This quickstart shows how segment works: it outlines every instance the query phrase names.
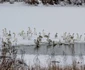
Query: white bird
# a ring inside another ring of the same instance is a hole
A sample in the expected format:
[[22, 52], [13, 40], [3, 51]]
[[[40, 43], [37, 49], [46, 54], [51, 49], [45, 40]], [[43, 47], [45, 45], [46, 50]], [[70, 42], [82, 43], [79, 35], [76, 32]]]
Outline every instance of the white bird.
[[16, 35], [13, 31], [13, 37], [14, 39]]
[[22, 39], [26, 39], [27, 35], [23, 29], [19, 34], [22, 38]]
[[31, 33], [31, 38], [33, 35], [33, 33]]
[[37, 35], [36, 28], [34, 28], [34, 35]]
[[44, 28], [42, 32], [43, 36], [45, 36]]
[[11, 36], [11, 31], [9, 29], [9, 33], [8, 36]]
[[22, 34], [22, 38], [25, 39], [26, 37], [26, 35], [23, 29]]
[[32, 37], [33, 33], [29, 33], [31, 34], [28, 34], [27, 38], [29, 41]]
[[48, 38], [47, 39], [48, 44], [51, 44], [52, 42], [52, 40]]
[[44, 35], [44, 37], [49, 38], [50, 37], [50, 33], [47, 34], [49, 35]]
[[72, 35], [73, 39], [74, 37], [74, 32]]
[[22, 37], [24, 33], [24, 30], [23, 30], [18, 34]]
[[76, 39], [78, 42], [79, 40], [79, 34], [77, 32], [76, 36], [77, 34]]
[[67, 33], [66, 31], [63, 35], [65, 38], [67, 34]]
[[6, 37], [7, 35], [7, 29], [5, 28], [1, 31], [3, 31], [3, 36]]
[[82, 35], [80, 35], [79, 40], [80, 42], [82, 39]]
[[13, 44], [16, 45], [17, 45], [17, 40], [16, 35], [17, 34], [13, 33], [14, 37], [13, 35]]
[[63, 34], [64, 35], [60, 37], [63, 38], [64, 42], [66, 40], [66, 36], [67, 32], [66, 32]]
[[5, 38], [5, 33], [4, 29], [2, 29], [2, 33]]
[[72, 34], [68, 33], [67, 37], [70, 37], [71, 35]]
[[27, 38], [29, 36], [29, 32], [27, 30]]
[[7, 29], [5, 28], [4, 27], [4, 32], [7, 33]]
[[28, 27], [28, 32], [29, 34], [32, 33], [32, 29], [31, 31], [30, 27]]
[[58, 33], [56, 33], [55, 36], [56, 39], [58, 37]]
[[70, 34], [70, 39], [74, 39], [74, 32], [71, 36]]
[[39, 37], [42, 38], [43, 38], [40, 32], [39, 33]]
[[42, 40], [42, 38], [41, 37], [37, 37], [37, 39], [40, 43]]
[[84, 42], [85, 40], [85, 32], [84, 34]]
[[11, 32], [10, 29], [7, 37], [7, 38], [11, 39], [12, 37], [11, 36]]
[[34, 39], [34, 42], [37, 48], [39, 48], [40, 41], [38, 39]]

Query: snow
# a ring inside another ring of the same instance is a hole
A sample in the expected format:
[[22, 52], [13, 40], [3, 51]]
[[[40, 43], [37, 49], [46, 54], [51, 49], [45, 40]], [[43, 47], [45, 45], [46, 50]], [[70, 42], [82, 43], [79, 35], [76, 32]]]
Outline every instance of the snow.
[[25, 5], [22, 4], [22, 7], [19, 3], [19, 6], [15, 4], [14, 5], [12, 4], [13, 5], [7, 4], [0, 4], [1, 5], [0, 8], [0, 20], [1, 18], [0, 23], [1, 21], [0, 26], [0, 32], [2, 32], [1, 30], [6, 27], [7, 29], [12, 31], [17, 32], [21, 31], [22, 29], [27, 30], [28, 27], [31, 27], [33, 30], [34, 26], [37, 30], [38, 31], [40, 31], [40, 33], [43, 29], [47, 32], [45, 33], [50, 32], [52, 34], [58, 32], [58, 33], [69, 32], [74, 33], [72, 32], [78, 33], [82, 33], [80, 34], [84, 33], [84, 29], [85, 29], [84, 27], [85, 23], [84, 25], [85, 21], [84, 19], [85, 13], [84, 15], [85, 9], [84, 7], [36, 7], [38, 6], [33, 7]]
[[[33, 32], [33, 28], [36, 28], [38, 33], [41, 32], [42, 32], [43, 28], [44, 29], [46, 34], [50, 33], [49, 32], [51, 33], [51, 37], [52, 37], [54, 41], [55, 39], [54, 40], [54, 35], [57, 31], [59, 38], [62, 34], [63, 35], [64, 32], [77, 33], [81, 34], [85, 33], [85, 8], [83, 7], [64, 7], [48, 6], [50, 7], [46, 6], [30, 6], [21, 2], [22, 3], [16, 3], [12, 4], [6, 3], [0, 4], [0, 36], [2, 36], [2, 30], [3, 28], [7, 28], [9, 30], [18, 34], [21, 30], [23, 30], [27, 31], [29, 26], [32, 30]], [[28, 65], [30, 63], [34, 64], [32, 63], [34, 62], [31, 62], [35, 56], [36, 55], [27, 55], [26, 57], [25, 55], [25, 59]], [[40, 60], [41, 59], [43, 65], [44, 63], [47, 64], [45, 62], [46, 58], [45, 60], [46, 56], [44, 55], [39, 56]], [[26, 44], [28, 43], [28, 40], [22, 40], [20, 38], [18, 43], [21, 44], [23, 43]], [[30, 42], [29, 40], [29, 44], [32, 44], [34, 40], [32, 38]], [[68, 58], [68, 60], [67, 63], [69, 60]]]
[[40, 31], [40, 33], [43, 29], [47, 32], [45, 33], [50, 32], [52, 34], [58, 32], [58, 33], [69, 32], [74, 33], [72, 32], [78, 33], [82, 33], [80, 34], [84, 33], [84, 28], [85, 30], [84, 26], [85, 24], [83, 23], [85, 23], [84, 19], [85, 13], [84, 15], [85, 9], [84, 7], [36, 7], [38, 6], [33, 7], [25, 5], [20, 6], [22, 5], [17, 6], [16, 4], [12, 5], [14, 4], [11, 5], [7, 4], [1, 4], [0, 9], [1, 9], [0, 12], [0, 20], [1, 18], [0, 23], [1, 21], [0, 26], [0, 31], [2, 32], [1, 30], [6, 27], [7, 29], [12, 31], [17, 32], [21, 31], [22, 29], [27, 30], [28, 27], [31, 27], [33, 30], [34, 26], [37, 30], [38, 31]]

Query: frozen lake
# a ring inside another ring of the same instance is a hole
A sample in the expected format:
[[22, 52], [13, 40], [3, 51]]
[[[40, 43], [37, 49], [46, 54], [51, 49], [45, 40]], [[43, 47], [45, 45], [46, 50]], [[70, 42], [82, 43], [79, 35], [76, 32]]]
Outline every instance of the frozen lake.
[[[38, 54], [38, 57], [40, 61], [40, 65], [45, 66], [50, 62], [48, 61], [55, 60], [61, 62], [58, 64], [63, 65], [67, 64], [65, 65], [72, 64], [72, 59], [75, 59], [78, 63], [78, 61], [81, 62], [83, 63], [81, 64], [85, 64], [85, 60], [84, 62], [85, 56], [85, 43], [75, 43], [74, 46], [72, 45], [67, 46], [69, 45], [62, 45], [58, 46], [60, 45], [55, 46], [54, 50], [52, 46], [50, 46], [52, 47], [47, 49], [46, 43], [45, 45], [41, 45], [38, 51], [38, 52], [36, 51], [38, 50], [34, 50], [35, 46], [25, 46], [27, 45], [23, 46], [20, 46], [18, 52], [18, 58], [20, 58], [21, 51], [20, 53], [21, 50], [25, 51], [25, 53], [24, 57], [23, 57], [27, 64], [33, 65], [36, 58], [36, 55]], [[54, 53], [55, 55], [54, 59], [52, 55]]]
[[[49, 6], [51, 7], [41, 6], [29, 6], [23, 3], [17, 3], [13, 4], [5, 3], [4, 4], [0, 4], [0, 36], [3, 28], [7, 28], [7, 29], [17, 33], [22, 30], [27, 30], [28, 27], [33, 28], [31, 29], [36, 28], [38, 32], [40, 32], [44, 29], [46, 33], [50, 32], [52, 37], [54, 38], [53, 36], [56, 32], [59, 33], [59, 36], [62, 35], [63, 32], [77, 33], [81, 34], [85, 33], [85, 8], [83, 7], [57, 7]], [[32, 47], [24, 47], [29, 53], [24, 56], [24, 60], [28, 63], [26, 64], [30, 64], [32, 63], [33, 65], [33, 60], [35, 56], [35, 55], [31, 54], [33, 53], [37, 53], [38, 52], [34, 52]], [[41, 50], [39, 51], [42, 55], [39, 56], [39, 58], [41, 62], [43, 65], [46, 64], [46, 60], [50, 57], [48, 55], [44, 55], [41, 53], [47, 54], [45, 53], [51, 54], [50, 50], [49, 48], [47, 53], [46, 49], [47, 50], [45, 46], [39, 49]], [[61, 65], [64, 61], [62, 57], [55, 57], [58, 59], [55, 59], [61, 62]], [[79, 49], [81, 45], [84, 52], [84, 44], [80, 44], [77, 46], [76, 44], [77, 49], [78, 49]], [[69, 56], [68, 60], [67, 58], [67, 63], [69, 62], [71, 65], [71, 57]], [[62, 49], [60, 46], [60, 49], [64, 50], [65, 46], [64, 45]], [[57, 53], [57, 49], [55, 49], [56, 55]], [[20, 57], [19, 54], [18, 57]], [[69, 52], [68, 50], [66, 51]], [[80, 53], [78, 50], [75, 51], [78, 51]], [[59, 47], [58, 45], [57, 47]], [[66, 48], [68, 49], [70, 48]], [[30, 49], [27, 49], [28, 48]]]
[[0, 32], [2, 32], [2, 29], [6, 27], [7, 29], [12, 31], [14, 32], [18, 32], [22, 30], [22, 29], [27, 30], [27, 27], [31, 27], [33, 30], [34, 26], [36, 28], [38, 32], [41, 32], [44, 28], [45, 32], [50, 32], [52, 34], [56, 33], [56, 32], [60, 34], [64, 33], [62, 32], [78, 33], [83, 34], [85, 31], [85, 15], [84, 11], [85, 13], [85, 8], [83, 7], [54, 7], [52, 6], [48, 7], [44, 6], [46, 7], [42, 6], [29, 6], [23, 3], [17, 3], [13, 4], [5, 3], [4, 4], [0, 4]]
[[44, 44], [40, 45], [40, 47], [37, 52], [37, 49], [35, 49], [35, 45], [25, 45], [17, 47], [18, 50], [19, 48], [18, 53], [19, 55], [20, 53], [21, 49], [22, 50], [26, 53], [24, 54], [32, 54], [37, 55], [35, 54], [46, 55], [52, 55], [50, 54], [55, 53], [55, 55], [71, 55], [69, 56], [74, 55], [76, 56], [77, 54], [77, 56], [84, 55], [85, 55], [85, 43], [76, 43], [72, 44], [69, 44], [65, 45], [65, 44], [60, 45], [56, 45], [53, 49], [53, 46], [49, 46], [48, 44]]

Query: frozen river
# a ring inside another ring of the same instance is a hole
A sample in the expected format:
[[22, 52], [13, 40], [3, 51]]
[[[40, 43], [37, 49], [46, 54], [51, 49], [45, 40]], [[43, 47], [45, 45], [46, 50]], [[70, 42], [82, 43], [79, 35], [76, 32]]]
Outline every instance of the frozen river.
[[[85, 32], [85, 7], [54, 7], [38, 6], [34, 7], [34, 6], [32, 7], [27, 5], [23, 3], [16, 3], [12, 4], [6, 3], [2, 3], [4, 4], [0, 4], [0, 36], [3, 28], [7, 28], [7, 29], [12, 31], [13, 32], [17, 33], [21, 31], [21, 30], [25, 30], [26, 31], [28, 27], [31, 27], [31, 29], [36, 28], [37, 32], [42, 32], [43, 28], [44, 29], [46, 33], [50, 32], [52, 37], [54, 37], [54, 34], [57, 32], [59, 36], [62, 35], [63, 32], [67, 32], [74, 33], [84, 34]], [[72, 46], [63, 45], [61, 46], [57, 45], [54, 49], [53, 51], [53, 48], [52, 47], [48, 49], [47, 50], [46, 44], [45, 46], [41, 46], [38, 52], [40, 54], [39, 57], [39, 58], [41, 62], [41, 64], [45, 65], [47, 62], [45, 61], [49, 58], [48, 54], [50, 55], [52, 52], [56, 54], [56, 61], [57, 60], [61, 62], [62, 65], [65, 60], [63, 60], [62, 55], [63, 53], [70, 56], [69, 57], [67, 60], [67, 63], [68, 61], [70, 65], [71, 63], [71, 59], [70, 55], [72, 54]], [[36, 46], [19, 46], [22, 47], [18, 49], [22, 49], [26, 51], [26, 55], [24, 56], [24, 60], [25, 60], [27, 64], [33, 64], [33, 59], [35, 58], [35, 54], [37, 54], [37, 51], [34, 51], [34, 47]], [[76, 44], [75, 42], [74, 47], [75, 55], [80, 55], [80, 53], [84, 54], [85, 46], [84, 42], [83, 44]], [[18, 54], [18, 58], [20, 57], [19, 55], [21, 54]], [[57, 55], [59, 55], [62, 57], [58, 57]]]
[[19, 54], [21, 49], [25, 51], [26, 54], [35, 54], [39, 53], [37, 54], [48, 55], [52, 55], [50, 54], [55, 53], [55, 55], [64, 55], [62, 54], [69, 55], [73, 55], [71, 54], [77, 55], [81, 55], [79, 54], [84, 55], [85, 53], [85, 43], [76, 43], [72, 44], [64, 44], [60, 45], [62, 44], [58, 45], [60, 44], [56, 45], [53, 49], [53, 46], [48, 46], [48, 44], [43, 44], [39, 46], [41, 47], [37, 50], [39, 51], [35, 50], [35, 45], [23, 45], [22, 47], [22, 45], [18, 47], [19, 49]]
[[31, 45], [33, 46], [20, 46], [18, 52], [19, 50], [18, 54], [19, 52], [18, 58], [20, 58], [20, 50], [22, 50], [20, 49], [25, 50], [24, 60], [26, 60], [26, 63], [29, 64], [29, 63], [32, 64], [34, 63], [35, 58], [38, 53], [39, 56], [38, 57], [41, 63], [41, 65], [47, 65], [47, 62], [52, 55], [54, 53], [55, 53], [55, 57], [52, 59], [60, 62], [60, 65], [65, 65], [65, 63], [68, 64], [72, 64], [72, 59], [75, 58], [76, 60], [77, 61], [78, 61], [82, 62], [82, 60], [84, 64], [85, 62], [83, 59], [85, 59], [85, 43], [76, 43], [73, 45], [62, 45], [58, 46], [60, 45], [55, 46], [54, 50], [52, 46], [50, 47], [52, 48], [48, 48], [48, 50], [46, 45], [47, 44], [40, 46], [40, 48], [37, 53], [37, 50], [34, 50], [35, 46]]

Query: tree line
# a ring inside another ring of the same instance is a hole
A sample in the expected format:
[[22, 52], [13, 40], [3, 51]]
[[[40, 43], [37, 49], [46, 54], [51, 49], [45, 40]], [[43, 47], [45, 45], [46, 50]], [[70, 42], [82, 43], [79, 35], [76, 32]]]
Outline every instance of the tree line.
[[44, 5], [63, 5], [61, 6], [70, 5], [84, 5], [85, 4], [85, 0], [0, 0], [0, 3], [6, 2], [10, 2], [12, 4], [15, 2], [24, 2], [31, 5], [37, 5], [42, 3]]

